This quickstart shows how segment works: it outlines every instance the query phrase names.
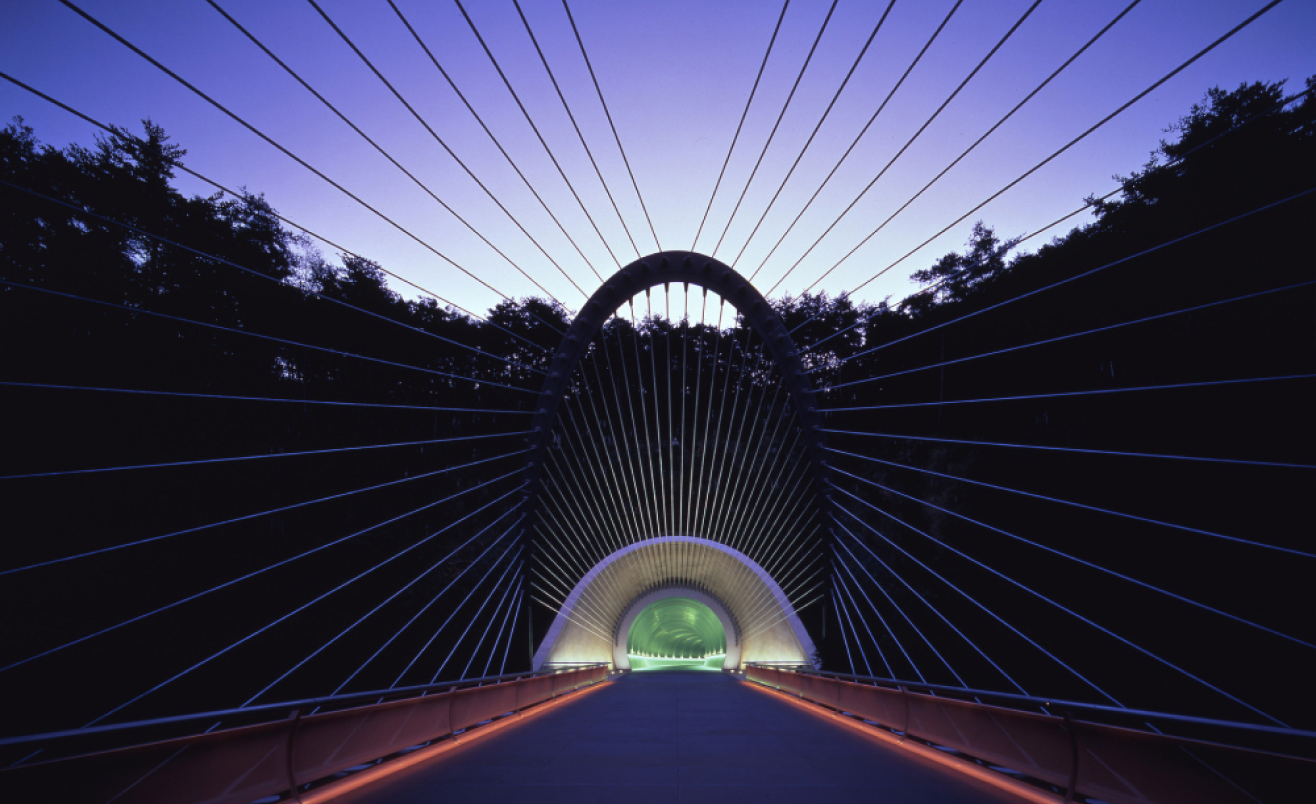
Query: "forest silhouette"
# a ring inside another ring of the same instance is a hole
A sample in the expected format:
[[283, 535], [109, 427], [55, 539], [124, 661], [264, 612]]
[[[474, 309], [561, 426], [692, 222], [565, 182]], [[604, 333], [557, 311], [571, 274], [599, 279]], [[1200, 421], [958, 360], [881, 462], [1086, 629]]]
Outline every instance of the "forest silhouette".
[[[839, 497], [859, 517], [845, 523], [884, 557], [885, 567], [839, 533], [836, 537], [902, 606], [921, 595], [954, 615], [960, 630], [993, 636], [992, 655], [1028, 655], [1029, 647], [911, 563], [915, 557], [973, 596], [1028, 623], [1052, 652], [1072, 659], [1130, 706], [1256, 719], [954, 554], [959, 549], [1120, 634], [1307, 728], [1316, 726], [1308, 652], [1056, 555], [1061, 551], [1313, 642], [1311, 569], [1306, 560], [1202, 532], [1310, 552], [1312, 472], [1267, 464], [1316, 464], [1316, 300], [1312, 235], [1316, 212], [1316, 78], [1287, 102], [1283, 81], [1212, 90], [1169, 129], [1147, 163], [1119, 179], [1119, 193], [1090, 201], [1094, 220], [1038, 247], [980, 221], [965, 247], [912, 274], [925, 289], [895, 302], [809, 294], [772, 301], [804, 351], [825, 415]], [[0, 604], [8, 613], [1, 667], [350, 534], [362, 534], [284, 567], [4, 672], [6, 687], [28, 691], [3, 728], [8, 735], [82, 725], [107, 700], [129, 699], [166, 668], [145, 672], [137, 660], [168, 644], [170, 666], [187, 667], [419, 537], [449, 528], [425, 550], [439, 556], [493, 524], [498, 500], [515, 492], [519, 455], [546, 364], [571, 320], [561, 305], [534, 298], [501, 302], [481, 318], [425, 298], [403, 298], [380, 265], [355, 253], [326, 257], [256, 192], [185, 197], [172, 183], [187, 152], [148, 120], [139, 135], [118, 127], [89, 146], [51, 147], [19, 119], [0, 132], [0, 367], [7, 435], [0, 454], [7, 536], [0, 570], [56, 562], [0, 578]], [[322, 613], [290, 632], [271, 631], [115, 716], [122, 719], [235, 706], [409, 579], [420, 554], [324, 601]], [[363, 628], [269, 690], [264, 701], [326, 694], [379, 645]], [[704, 356], [727, 332], [657, 316], [609, 323], [610, 337], [635, 337], [662, 362], [664, 383], [679, 383], [680, 361], [659, 343], [678, 331]], [[931, 620], [924, 633], [976, 687], [1008, 688], [999, 671]], [[1010, 665], [1011, 675], [1035, 694], [1093, 700], [1090, 689], [1038, 659]], [[956, 684], [927, 644], [909, 638], [907, 659], [888, 651], [892, 675]], [[351, 689], [384, 688], [419, 643], [407, 637], [354, 680]], [[835, 622], [808, 614], [826, 668], [850, 669]], [[535, 605], [533, 626], [520, 619], [507, 669], [527, 669], [529, 639], [542, 636], [553, 613]], [[407, 591], [397, 605], [417, 607], [470, 564], [464, 557]], [[734, 344], [703, 370], [738, 383]], [[909, 552], [889, 551], [865, 526], [884, 532]], [[1145, 454], [1243, 460], [1245, 464], [1149, 457]], [[727, 316], [731, 344], [741, 343], [744, 324]], [[406, 445], [317, 454], [288, 454], [381, 444]], [[440, 656], [456, 643], [456, 630], [432, 646]], [[475, 541], [490, 544], [507, 521]]]

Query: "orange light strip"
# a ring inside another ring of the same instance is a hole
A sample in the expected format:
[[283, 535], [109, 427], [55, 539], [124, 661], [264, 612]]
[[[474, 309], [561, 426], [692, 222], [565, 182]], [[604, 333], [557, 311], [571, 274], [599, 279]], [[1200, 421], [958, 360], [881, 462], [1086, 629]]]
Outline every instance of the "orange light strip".
[[609, 681], [599, 682], [566, 695], [537, 704], [530, 708], [504, 717], [399, 758], [365, 770], [302, 794], [299, 800], [304, 804], [321, 804], [380, 780], [400, 771], [430, 760], [458, 746], [467, 744], [480, 737], [520, 723], [540, 713], [577, 700], [592, 691], [610, 685]]
[[976, 779], [1034, 804], [1064, 804], [1065, 798], [945, 753], [914, 740], [904, 739], [886, 731], [873, 728], [862, 722], [791, 694], [782, 692], [757, 682], [746, 682], [749, 686], [785, 702], [795, 705], [833, 723], [841, 723], [888, 747], [907, 750], [944, 768]]

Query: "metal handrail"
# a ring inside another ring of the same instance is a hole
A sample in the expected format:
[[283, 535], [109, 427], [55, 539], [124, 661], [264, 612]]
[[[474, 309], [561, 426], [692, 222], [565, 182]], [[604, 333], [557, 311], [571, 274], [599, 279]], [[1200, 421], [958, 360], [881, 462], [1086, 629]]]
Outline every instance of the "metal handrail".
[[[61, 731], [19, 736], [0, 739], [0, 748], [17, 745], [44, 743], [180, 724], [203, 720], [219, 720], [273, 713], [287, 713], [295, 710], [344, 708], [341, 705], [362, 702], [378, 702], [422, 696], [428, 693], [557, 674], [559, 670], [555, 668], [548, 671], [526, 672], [440, 682], [430, 684], [304, 699], [240, 708], [210, 711]], [[608, 663], [580, 663], [568, 669], [577, 669], [604, 666]], [[251, 725], [281, 719], [281, 714], [277, 717], [268, 717], [252, 721]]]
[[894, 679], [806, 669], [797, 664], [770, 662], [745, 662], [746, 666], [789, 671], [801, 674], [840, 679], [912, 691], [924, 691], [998, 700], [1019, 705], [1015, 708], [1048, 707], [1106, 714], [1113, 714], [1141, 719], [1152, 719], [1196, 725], [1216, 727], [1305, 739], [1316, 739], [1316, 731], [1305, 730], [1207, 718], [1148, 710], [1132, 709], [1053, 698], [1047, 698], [952, 686], [938, 685]]

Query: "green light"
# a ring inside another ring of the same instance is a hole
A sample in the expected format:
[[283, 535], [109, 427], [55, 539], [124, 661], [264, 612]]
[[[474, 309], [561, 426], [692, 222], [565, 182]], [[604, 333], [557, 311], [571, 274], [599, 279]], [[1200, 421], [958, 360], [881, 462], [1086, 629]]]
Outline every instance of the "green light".
[[721, 622], [709, 607], [691, 599], [682, 597], [671, 597], [656, 601], [644, 609], [633, 621], [627, 639], [627, 647], [634, 666], [645, 667], [676, 664], [703, 664], [708, 657], [726, 653], [726, 637]]

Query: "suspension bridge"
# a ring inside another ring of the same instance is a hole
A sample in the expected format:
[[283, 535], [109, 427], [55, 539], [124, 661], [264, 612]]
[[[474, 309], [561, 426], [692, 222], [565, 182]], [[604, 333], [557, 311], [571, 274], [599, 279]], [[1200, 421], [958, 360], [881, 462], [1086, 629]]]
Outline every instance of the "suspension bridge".
[[[811, 44], [743, 188], [732, 187], [733, 156], [758, 147], [747, 121], [792, 6], [782, 4], [709, 196], [690, 193], [698, 229], [678, 249], [632, 166], [637, 148], [617, 126], [571, 3], [561, 4], [571, 49], [608, 130], [592, 131], [559, 83], [564, 50], [513, 7], [591, 171], [574, 176], [465, 5], [455, 7], [568, 195], [511, 155], [417, 24], [390, 0], [384, 10], [446, 81], [495, 150], [476, 161], [361, 48], [326, 3], [308, 6], [516, 232], [488, 237], [306, 75], [215, 0], [213, 22], [248, 43], [484, 247], [497, 272], [440, 249], [378, 199], [363, 196], [191, 76], [176, 71], [87, 7], [59, 0], [68, 12], [395, 234], [499, 300], [484, 316], [362, 256], [185, 164], [150, 127], [144, 138], [104, 122], [19, 76], [0, 71], [9, 86], [103, 131], [102, 147], [59, 163], [16, 124], [6, 134], [1, 292], [7, 319], [2, 389], [11, 430], [0, 480], [8, 513], [0, 584], [8, 617], [0, 670], [9, 701], [0, 740], [0, 792], [64, 802], [201, 802], [654, 799], [1113, 802], [1285, 802], [1316, 789], [1311, 490], [1316, 458], [1312, 264], [1296, 258], [1316, 197], [1311, 167], [1219, 168], [1212, 159], [1310, 154], [1312, 90], [1265, 96], [1082, 207], [1005, 242], [977, 226], [967, 255], [948, 255], [901, 305], [863, 303], [863, 291], [956, 228], [1280, 5], [1265, 3], [984, 199], [964, 199], [941, 230], [832, 295], [808, 296], [948, 173], [1140, 5], [1123, 4], [1037, 86], [938, 173], [875, 226], [850, 213], [1043, 4], [1031, 3], [883, 167], [846, 161], [963, 5], [955, 2], [884, 96], [864, 96], [871, 116], [820, 183], [782, 194], [823, 126], [897, 4], [883, 5], [863, 46], [774, 193], [754, 181], [837, 7], [833, 2], [807, 32]], [[1094, 212], [1115, 234], [1074, 233], [1009, 264], [1012, 248]], [[836, 175], [872, 179], [816, 228], [806, 214]], [[203, 205], [166, 188], [175, 170], [220, 193]], [[127, 174], [103, 199], [68, 176]], [[1247, 188], [1200, 204], [1199, 174]], [[494, 162], [519, 176], [516, 196], [488, 177]], [[508, 276], [535, 288], [523, 299], [497, 289]], [[737, 251], [726, 239], [738, 214], [749, 235]], [[96, 262], [106, 242], [124, 258], [116, 268]], [[341, 270], [318, 257], [316, 242], [344, 256]], [[769, 297], [809, 275], [804, 296]], [[1156, 218], [1173, 200], [1194, 213]], [[800, 199], [794, 220], [769, 216]], [[860, 233], [848, 252], [827, 241]]]

